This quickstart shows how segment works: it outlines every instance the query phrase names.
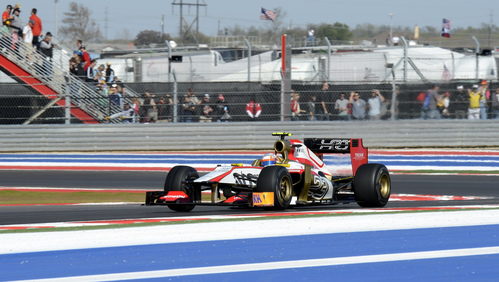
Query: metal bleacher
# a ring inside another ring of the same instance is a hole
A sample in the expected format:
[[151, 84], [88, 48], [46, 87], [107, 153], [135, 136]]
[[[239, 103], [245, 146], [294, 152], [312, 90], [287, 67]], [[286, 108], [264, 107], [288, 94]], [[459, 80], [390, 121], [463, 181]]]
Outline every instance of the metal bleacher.
[[[70, 102], [70, 112], [72, 116], [78, 119], [83, 123], [99, 123], [105, 121], [105, 117], [109, 114], [109, 101], [107, 97], [100, 93], [90, 84], [83, 81], [69, 72], [68, 66], [68, 62], [72, 55], [72, 52], [60, 45], [57, 45], [57, 51], [58, 58], [55, 60], [49, 60], [41, 53], [21, 40], [13, 45], [11, 33], [6, 30], [0, 30], [0, 69], [17, 81], [30, 88], [49, 99], [50, 103], [62, 107], [67, 106], [67, 97]], [[127, 97], [123, 97], [125, 103], [130, 103], [130, 97], [137, 97], [138, 94], [127, 88]]]

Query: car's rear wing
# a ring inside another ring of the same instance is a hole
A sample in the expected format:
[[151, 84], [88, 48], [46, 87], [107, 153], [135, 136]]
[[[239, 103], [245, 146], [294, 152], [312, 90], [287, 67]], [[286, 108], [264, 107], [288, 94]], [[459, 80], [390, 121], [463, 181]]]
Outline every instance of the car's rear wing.
[[308, 147], [311, 151], [318, 155], [321, 155], [325, 153], [340, 154], [350, 154], [352, 165], [352, 171], [355, 176], [358, 167], [368, 162], [368, 149], [363, 146], [362, 139], [358, 138], [357, 139], [351, 138], [350, 139], [344, 138], [304, 138], [304, 145]]

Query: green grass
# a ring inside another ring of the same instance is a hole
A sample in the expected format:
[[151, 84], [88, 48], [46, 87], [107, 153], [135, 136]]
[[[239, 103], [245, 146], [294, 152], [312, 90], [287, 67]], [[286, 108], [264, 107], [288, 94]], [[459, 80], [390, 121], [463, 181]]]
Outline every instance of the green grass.
[[73, 203], [91, 203], [114, 202], [144, 202], [145, 198], [145, 191], [142, 193], [123, 192], [121, 191], [117, 192], [85, 191], [78, 191], [70, 192], [66, 191], [62, 192], [58, 191], [39, 191], [33, 190], [29, 191], [9, 190], [0, 190], [0, 205], [17, 204], [50, 204]]

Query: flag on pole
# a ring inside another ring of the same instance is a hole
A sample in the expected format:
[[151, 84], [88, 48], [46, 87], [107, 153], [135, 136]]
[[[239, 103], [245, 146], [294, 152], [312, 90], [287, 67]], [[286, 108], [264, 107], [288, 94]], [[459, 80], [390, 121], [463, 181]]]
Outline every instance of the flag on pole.
[[261, 10], [261, 12], [260, 19], [265, 20], [269, 20], [274, 21], [277, 15], [274, 11], [268, 10], [262, 7]]
[[445, 63], [444, 62], [442, 76], [442, 80], [446, 81], [450, 81], [452, 79], [452, 75]]
[[450, 38], [451, 23], [449, 19], [444, 18], [442, 21], [442, 27], [441, 36], [443, 37]]

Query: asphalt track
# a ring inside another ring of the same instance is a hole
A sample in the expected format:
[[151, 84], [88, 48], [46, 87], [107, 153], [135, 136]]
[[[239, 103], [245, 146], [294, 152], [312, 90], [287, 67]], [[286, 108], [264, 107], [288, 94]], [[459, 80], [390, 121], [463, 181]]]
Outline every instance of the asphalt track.
[[[68, 206], [0, 206], [0, 225], [72, 221], [121, 219], [190, 216], [195, 216], [219, 214], [227, 214], [248, 213], [249, 209], [233, 209], [225, 207], [196, 207], [191, 213], [182, 213], [172, 212], [168, 208], [159, 206], [151, 207], [142, 206], [138, 204], [129, 204], [125, 205]], [[159, 190], [162, 188], [166, 172], [105, 171], [7, 171], [0, 171], [0, 187], [47, 187], [70, 188], [101, 188]], [[392, 193], [403, 194], [421, 194], [489, 197], [488, 199], [460, 201], [417, 201], [405, 202], [399, 201], [389, 202], [387, 207], [409, 207], [432, 206], [499, 204], [499, 176], [451, 175], [392, 175]], [[300, 210], [311, 209], [359, 209], [357, 205], [353, 203], [344, 205], [296, 208]], [[262, 212], [252, 208], [251, 212]], [[36, 198], [36, 191], [32, 194]]]

